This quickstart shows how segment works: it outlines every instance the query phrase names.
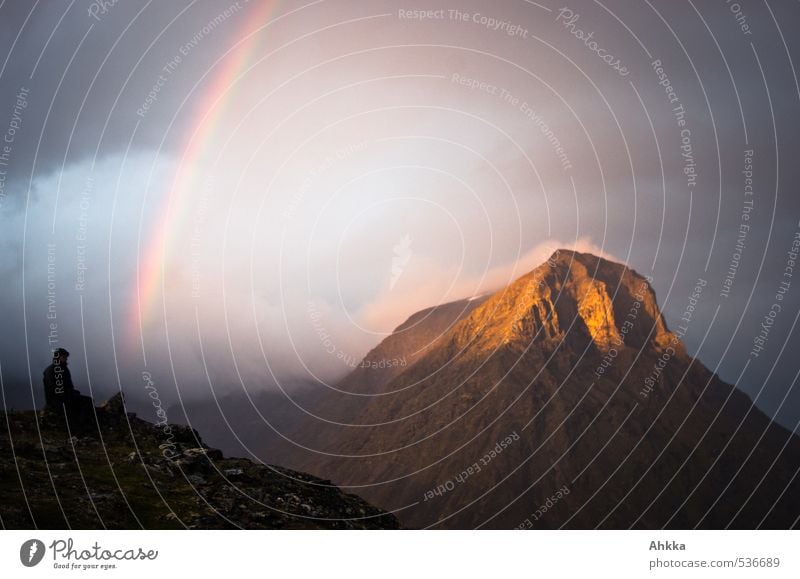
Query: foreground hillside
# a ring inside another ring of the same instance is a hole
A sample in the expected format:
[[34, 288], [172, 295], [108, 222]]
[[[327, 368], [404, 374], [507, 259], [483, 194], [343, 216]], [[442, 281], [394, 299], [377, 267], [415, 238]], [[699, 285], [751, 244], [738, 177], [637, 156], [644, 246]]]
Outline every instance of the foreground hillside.
[[244, 459], [224, 458], [220, 451], [207, 448], [195, 430], [182, 426], [159, 427], [125, 412], [120, 395], [97, 410], [99, 432], [77, 438], [68, 438], [64, 425], [55, 416], [32, 412], [10, 412], [0, 417], [0, 525], [5, 529], [60, 528], [86, 529], [191, 528], [320, 529], [374, 529], [399, 527], [394, 516], [373, 507], [355, 495], [344, 493], [327, 481], [287, 469], [255, 463]]

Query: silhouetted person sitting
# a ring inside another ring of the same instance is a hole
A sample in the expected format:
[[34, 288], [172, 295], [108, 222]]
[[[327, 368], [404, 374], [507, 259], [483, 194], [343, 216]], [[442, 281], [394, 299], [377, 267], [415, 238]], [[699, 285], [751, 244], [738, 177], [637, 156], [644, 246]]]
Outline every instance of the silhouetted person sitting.
[[91, 397], [81, 395], [75, 388], [72, 382], [70, 370], [67, 366], [67, 359], [70, 353], [61, 347], [53, 352], [53, 363], [44, 370], [43, 377], [45, 395], [46, 409], [66, 418], [72, 435], [80, 435], [85, 434], [93, 430], [93, 402]]

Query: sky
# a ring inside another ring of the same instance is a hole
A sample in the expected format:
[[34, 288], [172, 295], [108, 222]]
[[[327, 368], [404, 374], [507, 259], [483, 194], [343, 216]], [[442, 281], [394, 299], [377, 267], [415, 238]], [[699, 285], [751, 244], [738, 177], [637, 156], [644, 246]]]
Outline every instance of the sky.
[[765, 411], [793, 429], [800, 419], [796, 361], [800, 280], [792, 281], [792, 245], [800, 229], [797, 80], [799, 3], [678, 1], [462, 2], [331, 1], [11, 2], [0, 3], [0, 316], [0, 372], [6, 406], [28, 407], [41, 397], [41, 373], [54, 347], [66, 347], [77, 388], [101, 397], [120, 389], [141, 396], [147, 372], [166, 403], [232, 390], [269, 388], [282, 381], [335, 381], [404, 319], [421, 308], [496, 290], [536, 266], [558, 247], [571, 247], [616, 259], [651, 277], [667, 321], [673, 327], [690, 311], [686, 347], [713, 371], [748, 392]]

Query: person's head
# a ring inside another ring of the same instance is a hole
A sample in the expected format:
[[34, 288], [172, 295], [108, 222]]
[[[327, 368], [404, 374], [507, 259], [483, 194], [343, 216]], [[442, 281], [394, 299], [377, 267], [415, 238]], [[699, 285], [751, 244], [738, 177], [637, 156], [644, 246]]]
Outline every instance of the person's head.
[[68, 351], [63, 348], [57, 348], [53, 353], [53, 357], [54, 363], [61, 365], [66, 365], [67, 359], [70, 355]]

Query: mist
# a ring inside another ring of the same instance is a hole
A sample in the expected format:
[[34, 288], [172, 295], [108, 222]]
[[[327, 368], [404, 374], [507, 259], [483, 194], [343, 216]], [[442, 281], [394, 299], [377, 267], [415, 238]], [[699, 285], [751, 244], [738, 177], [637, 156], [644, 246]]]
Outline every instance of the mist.
[[[527, 4], [492, 7], [469, 1], [459, 9], [518, 26], [493, 28], [483, 21], [405, 17], [392, 2], [242, 4], [236, 9], [210, 2], [159, 5], [120, 3], [93, 17], [86, 1], [74, 6], [2, 7], [2, 47], [8, 58], [0, 74], [0, 139], [13, 129], [0, 199], [0, 268], [5, 282], [0, 289], [0, 370], [6, 407], [41, 405], [41, 374], [54, 347], [66, 347], [77, 388], [103, 399], [120, 390], [142, 399], [147, 374], [166, 404], [242, 390], [253, 391], [340, 379], [377, 343], [418, 309], [495, 291], [539, 264], [557, 247], [574, 248], [619, 260], [651, 277], [668, 322], [679, 320], [697, 278], [707, 279], [710, 290], [685, 339], [690, 350], [727, 381], [736, 382], [779, 283], [798, 227], [797, 168], [791, 161], [798, 148], [797, 128], [774, 120], [796, 118], [800, 96], [790, 63], [796, 49], [766, 31], [772, 12], [753, 6], [751, 22], [759, 41], [756, 54], [724, 5], [701, 7], [702, 17], [669, 15], [673, 33], [661, 21], [670, 3], [649, 7], [609, 3], [632, 30], [646, 31], [646, 47], [593, 2], [577, 2], [571, 9], [609, 52], [620, 57], [631, 74], [622, 77], [573, 37], [555, 12]], [[774, 327], [769, 350], [753, 361], [738, 385], [787, 425], [799, 420], [794, 366], [785, 354], [796, 348], [797, 288], [793, 288]], [[751, 155], [755, 195], [744, 250], [736, 250], [743, 210], [747, 150]], [[720, 290], [733, 257], [741, 253], [730, 294]], [[776, 19], [799, 8], [775, 5]], [[17, 41], [9, 31], [19, 29], [33, 11]]]

